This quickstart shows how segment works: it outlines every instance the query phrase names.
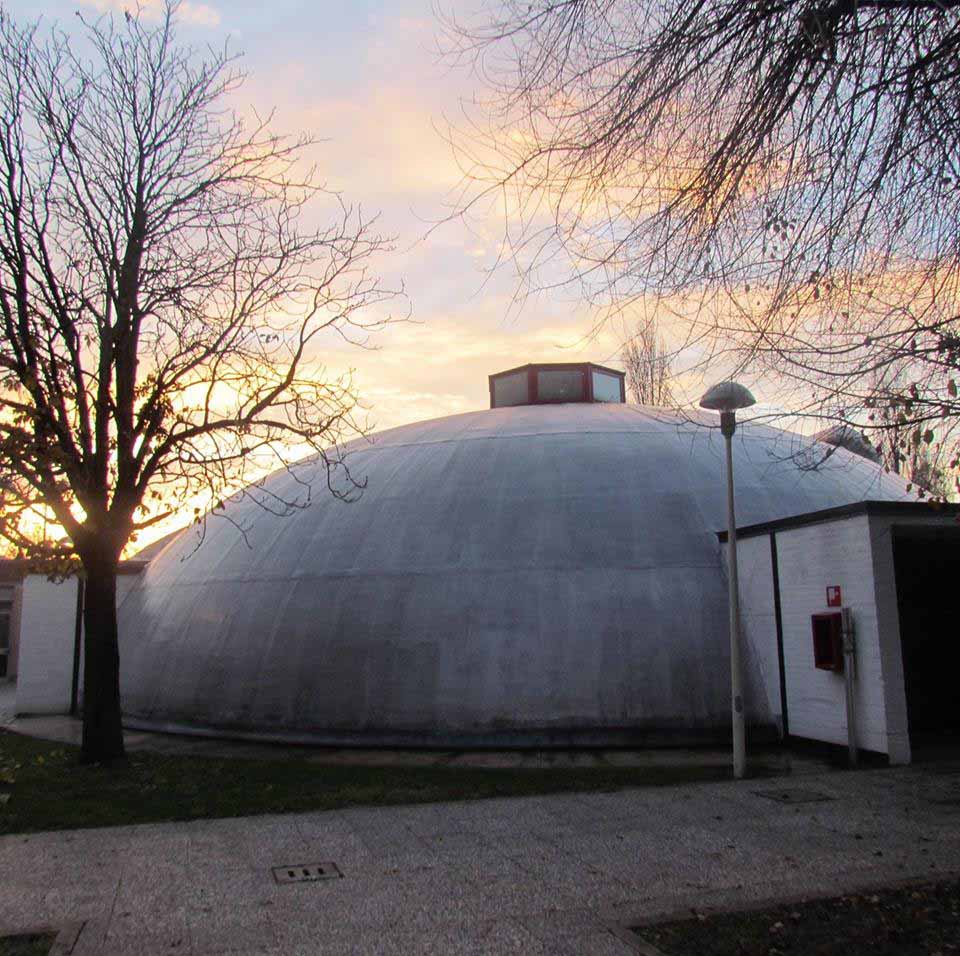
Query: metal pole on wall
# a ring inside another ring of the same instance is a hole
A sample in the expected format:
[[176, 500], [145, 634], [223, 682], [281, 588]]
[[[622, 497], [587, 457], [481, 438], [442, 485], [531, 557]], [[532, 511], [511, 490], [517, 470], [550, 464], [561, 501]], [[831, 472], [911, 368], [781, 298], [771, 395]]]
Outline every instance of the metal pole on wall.
[[855, 705], [855, 643], [854, 626], [850, 609], [846, 607], [841, 609], [842, 621], [842, 635], [845, 670], [844, 676], [848, 741], [848, 749], [849, 763], [851, 767], [856, 767], [858, 763], [857, 731]]
[[719, 411], [721, 430], [725, 442], [727, 490], [728, 593], [731, 682], [731, 707], [733, 750], [733, 772], [736, 779], [744, 778], [746, 771], [745, 725], [742, 685], [742, 671], [740, 647], [740, 619], [732, 440], [736, 427], [736, 409], [755, 405], [755, 399], [748, 389], [734, 382], [724, 382], [710, 388], [700, 401], [701, 407]]

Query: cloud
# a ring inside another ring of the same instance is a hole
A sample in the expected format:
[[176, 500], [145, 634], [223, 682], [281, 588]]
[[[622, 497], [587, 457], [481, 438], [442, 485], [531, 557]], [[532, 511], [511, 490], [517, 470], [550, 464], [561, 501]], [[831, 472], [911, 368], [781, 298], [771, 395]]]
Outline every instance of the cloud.
[[[141, 15], [148, 20], [158, 20], [164, 7], [164, 0], [80, 0], [82, 5], [92, 7], [103, 13], [114, 11], [128, 12], [134, 14], [139, 10]], [[219, 12], [211, 6], [203, 3], [193, 3], [186, 0], [179, 5], [176, 16], [180, 22], [197, 26], [216, 27], [221, 20]]]

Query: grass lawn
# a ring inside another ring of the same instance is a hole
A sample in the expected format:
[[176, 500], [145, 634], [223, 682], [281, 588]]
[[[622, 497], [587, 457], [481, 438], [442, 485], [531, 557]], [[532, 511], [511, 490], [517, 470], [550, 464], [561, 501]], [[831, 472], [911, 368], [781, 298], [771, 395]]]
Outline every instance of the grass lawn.
[[855, 956], [868, 953], [872, 956], [944, 956], [960, 952], [960, 881], [953, 879], [868, 893], [804, 902], [762, 910], [701, 916], [634, 929], [640, 938], [668, 956]]
[[48, 956], [55, 939], [53, 935], [32, 934], [0, 937], [0, 956]]
[[387, 767], [323, 765], [315, 753], [305, 749], [303, 759], [246, 759], [165, 755], [141, 751], [131, 752], [126, 765], [113, 768], [79, 766], [76, 748], [0, 731], [0, 834], [188, 819], [343, 808], [351, 806], [389, 805], [663, 785], [727, 779], [727, 768], [704, 765], [644, 768], [487, 769], [454, 767]]

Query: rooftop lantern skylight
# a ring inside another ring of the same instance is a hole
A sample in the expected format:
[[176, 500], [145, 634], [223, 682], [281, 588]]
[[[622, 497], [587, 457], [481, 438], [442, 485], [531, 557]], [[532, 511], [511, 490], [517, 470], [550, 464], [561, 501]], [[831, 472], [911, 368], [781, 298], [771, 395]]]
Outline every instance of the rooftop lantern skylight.
[[541, 363], [527, 365], [489, 375], [490, 408], [522, 405], [601, 402], [610, 403], [625, 403], [625, 372], [590, 363]]

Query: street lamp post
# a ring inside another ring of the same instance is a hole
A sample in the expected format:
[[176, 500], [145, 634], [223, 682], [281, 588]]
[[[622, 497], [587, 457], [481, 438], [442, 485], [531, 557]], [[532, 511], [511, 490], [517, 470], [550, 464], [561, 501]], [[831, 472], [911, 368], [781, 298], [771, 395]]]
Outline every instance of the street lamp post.
[[736, 410], [752, 406], [756, 400], [749, 390], [736, 382], [728, 381], [714, 386], [707, 391], [700, 400], [700, 407], [720, 412], [721, 433], [724, 437], [726, 450], [729, 614], [732, 705], [733, 756], [734, 777], [739, 779], [744, 776], [746, 767], [744, 711], [742, 692], [742, 672], [740, 648], [740, 626], [737, 551], [733, 472], [732, 438], [736, 429]]

